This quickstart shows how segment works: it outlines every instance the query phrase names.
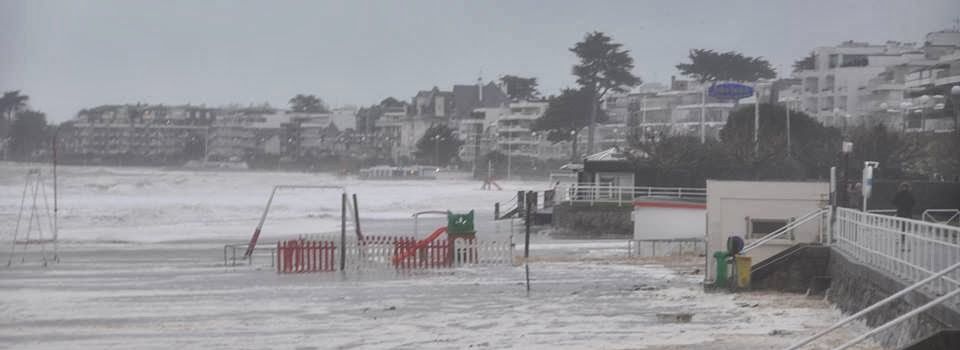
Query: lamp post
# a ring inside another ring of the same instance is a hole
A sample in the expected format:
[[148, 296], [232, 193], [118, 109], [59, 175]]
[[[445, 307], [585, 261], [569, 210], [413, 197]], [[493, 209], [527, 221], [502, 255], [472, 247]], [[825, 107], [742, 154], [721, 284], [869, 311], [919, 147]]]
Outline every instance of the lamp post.
[[533, 139], [533, 142], [535, 142], [534, 151], [535, 157], [533, 158], [542, 158], [541, 152], [540, 141], [540, 133], [536, 132], [531, 132], [531, 135]]
[[844, 113], [843, 116], [843, 132], [845, 135], [848, 134], [848, 126], [849, 120], [852, 116], [852, 115], [848, 113]]
[[[705, 104], [706, 102], [707, 88], [704, 86], [701, 93], [700, 116], [700, 140], [701, 144], [705, 143], [706, 141], [705, 123], [706, 121], [705, 117], [706, 113], [706, 109]], [[758, 106], [760, 101], [757, 101]]]
[[578, 156], [579, 150], [576, 149], [575, 145], [577, 144], [578, 140], [577, 141], [578, 135], [576, 130], [572, 130], [570, 131], [571, 139], [571, 161], [572, 163], [576, 163], [578, 159], [579, 155]]
[[920, 133], [925, 132], [925, 124], [927, 104], [931, 101], [931, 97], [928, 95], [923, 95], [918, 98], [919, 104], [921, 108]]
[[438, 135], [434, 135], [432, 139], [434, 140], [435, 148], [435, 163], [438, 168], [440, 167], [439, 156], [439, 141], [441, 140], [445, 140], [444, 136]]
[[792, 142], [791, 123], [790, 110], [791, 106], [791, 102], [799, 102], [799, 99], [796, 97], [789, 97], [785, 99], [786, 129], [786, 148], [788, 156], [792, 156]]
[[954, 107], [955, 116], [954, 121], [954, 131], [957, 136], [960, 137], [960, 85], [953, 85], [950, 90], [951, 101]]
[[[512, 176], [512, 150], [511, 137], [511, 133], [508, 126], [504, 125], [505, 127], [505, 144], [507, 147], [506, 156], [507, 154], [507, 172], [506, 176], [507, 180], [511, 180]], [[499, 119], [503, 119], [502, 117]]]
[[754, 99], [755, 97], [754, 106], [755, 104], [754, 113], [754, 133], [753, 137], [754, 145], [754, 157], [759, 160], [759, 150], [760, 146], [759, 141], [759, 133], [760, 125], [759, 127], [760, 117], [760, 101], [759, 86], [755, 83], [754, 90]]
[[906, 132], [906, 122], [907, 114], [910, 108], [913, 104], [909, 101], [904, 101], [900, 103], [900, 107], [902, 132]]

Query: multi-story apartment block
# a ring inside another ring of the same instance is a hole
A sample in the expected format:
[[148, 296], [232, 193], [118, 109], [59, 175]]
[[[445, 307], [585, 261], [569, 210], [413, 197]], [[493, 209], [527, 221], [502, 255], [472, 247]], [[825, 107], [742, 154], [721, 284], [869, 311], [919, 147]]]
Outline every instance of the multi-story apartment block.
[[499, 119], [509, 111], [505, 108], [501, 107], [486, 107], [484, 108], [476, 108], [469, 118], [460, 119], [459, 122], [458, 134], [464, 142], [459, 153], [460, 159], [466, 162], [473, 162], [478, 156], [482, 157], [484, 152], [490, 151], [495, 148], [496, 141], [495, 134], [496, 126]]
[[812, 66], [794, 73], [801, 82], [799, 109], [830, 126], [839, 126], [848, 122], [845, 118], [863, 117], [864, 111], [860, 109], [861, 98], [865, 93], [870, 80], [885, 71], [887, 67], [903, 64], [911, 60], [922, 59], [925, 55], [915, 44], [890, 41], [882, 45], [871, 45], [867, 43], [848, 41], [833, 47], [820, 47], [813, 50], [814, 59]]
[[274, 157], [285, 156], [295, 159], [307, 152], [337, 151], [337, 145], [327, 145], [328, 140], [337, 140], [339, 135], [355, 126], [355, 109], [339, 109], [329, 113], [288, 113], [265, 107], [237, 108], [211, 108], [191, 106], [136, 105], [104, 106], [81, 110], [75, 119], [64, 124], [58, 146], [63, 157], [94, 161], [154, 164], [178, 163], [191, 159], [202, 159], [218, 161], [234, 161], [263, 156]]
[[92, 160], [145, 163], [163, 163], [180, 161], [204, 152], [206, 140], [210, 127], [218, 116], [219, 110], [204, 107], [192, 106], [153, 106], [136, 104], [138, 105], [115, 105], [101, 106], [80, 111], [74, 120], [64, 123], [58, 144], [59, 152], [66, 158], [88, 159]]
[[879, 45], [848, 41], [834, 47], [821, 47], [813, 50], [813, 63], [793, 75], [800, 80], [799, 86], [789, 87], [788, 91], [799, 91], [791, 97], [782, 96], [779, 100], [816, 117], [827, 125], [834, 126], [854, 125], [863, 123], [874, 124], [880, 123], [896, 129], [906, 129], [919, 128], [919, 117], [911, 117], [911, 112], [920, 109], [911, 99], [924, 94], [915, 92], [918, 79], [922, 80], [923, 73], [929, 67], [945, 64], [951, 59], [940, 60], [960, 50], [960, 32], [948, 30], [928, 33], [922, 45], [892, 41]]
[[905, 76], [905, 99], [903, 105], [906, 112], [904, 122], [904, 129], [911, 131], [942, 132], [955, 131], [960, 125], [960, 51], [955, 51], [950, 54], [942, 56], [933, 63], [912, 71]]
[[[625, 97], [630, 112], [625, 126], [615, 125], [610, 131], [615, 136], [613, 145], [634, 133], [643, 141], [663, 133], [678, 135], [700, 136], [702, 131], [704, 139], [717, 139], [731, 112], [739, 104], [753, 104], [756, 100], [752, 97], [745, 98], [737, 102], [710, 97], [706, 92], [709, 86], [705, 84], [701, 85], [691, 81], [673, 80], [670, 89], [651, 90], [630, 94]], [[771, 82], [749, 83], [760, 92], [761, 99], [769, 98]]]
[[531, 130], [535, 120], [543, 116], [548, 106], [548, 102], [534, 101], [515, 101], [504, 107], [496, 122], [494, 132], [496, 149], [500, 152], [512, 156], [529, 157], [543, 160], [554, 159], [566, 159], [570, 157], [570, 147], [568, 142], [554, 143], [547, 140], [545, 132], [535, 132]]
[[416, 152], [416, 144], [430, 127], [436, 125], [445, 125], [457, 131], [459, 136], [464, 143], [470, 143], [470, 134], [475, 133], [477, 121], [472, 112], [478, 108], [496, 108], [509, 101], [504, 92], [494, 83], [483, 84], [478, 82], [478, 85], [455, 85], [451, 91], [443, 91], [435, 87], [431, 90], [420, 91], [412, 98], [409, 106], [397, 107], [388, 107], [377, 122], [375, 128], [379, 136], [397, 140], [394, 149], [395, 157], [405, 156], [410, 157]]

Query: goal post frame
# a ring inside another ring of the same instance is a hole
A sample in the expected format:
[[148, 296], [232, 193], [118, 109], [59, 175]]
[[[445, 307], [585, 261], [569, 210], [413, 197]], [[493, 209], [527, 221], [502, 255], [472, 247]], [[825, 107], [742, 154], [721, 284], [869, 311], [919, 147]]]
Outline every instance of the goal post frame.
[[[278, 190], [283, 189], [339, 189], [341, 193], [341, 208], [342, 217], [345, 210], [346, 203], [343, 199], [347, 192], [345, 186], [331, 185], [275, 185], [273, 188], [262, 213], [259, 221], [248, 244], [247, 249], [242, 259], [248, 259], [252, 254], [257, 244], [261, 231]], [[345, 215], [341, 220], [341, 230], [345, 230], [346, 220]]]

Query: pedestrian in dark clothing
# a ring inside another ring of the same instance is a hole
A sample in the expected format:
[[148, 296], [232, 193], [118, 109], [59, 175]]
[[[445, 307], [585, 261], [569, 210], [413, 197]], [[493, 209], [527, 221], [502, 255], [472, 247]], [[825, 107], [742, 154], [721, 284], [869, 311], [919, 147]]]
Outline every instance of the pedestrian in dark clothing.
[[912, 218], [912, 213], [915, 203], [915, 199], [911, 191], [910, 185], [907, 183], [900, 183], [898, 192], [895, 195], [892, 202], [896, 209], [896, 215], [899, 217], [908, 218]]
[[859, 181], [848, 188], [848, 194], [847, 198], [848, 200], [848, 207], [854, 209], [858, 210], [862, 208], [863, 194], [863, 190], [862, 185]]
[[[910, 185], [905, 182], [899, 185], [899, 189], [892, 201], [896, 209], [896, 216], [903, 218], [912, 218], [912, 213], [915, 203], [915, 199], [911, 191]], [[901, 251], [905, 251], [905, 240], [906, 236], [905, 234], [901, 234]], [[901, 222], [901, 231], [906, 231], [906, 222]]]

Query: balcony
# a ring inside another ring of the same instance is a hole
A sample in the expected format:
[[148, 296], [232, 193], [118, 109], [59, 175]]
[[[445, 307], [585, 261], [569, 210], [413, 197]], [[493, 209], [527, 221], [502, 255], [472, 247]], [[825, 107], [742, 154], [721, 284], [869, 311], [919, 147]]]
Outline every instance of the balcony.
[[502, 138], [498, 140], [498, 144], [503, 145], [534, 145], [540, 143], [540, 141], [532, 137], [516, 137], [514, 138]]
[[938, 75], [934, 82], [935, 86], [942, 86], [944, 85], [960, 83], [960, 74], [953, 75], [949, 75], [948, 76], [949, 72], [943, 72], [947, 74], [942, 74], [942, 76]]
[[530, 133], [531, 131], [529, 127], [515, 126], [498, 126], [497, 131], [501, 133]]
[[505, 115], [500, 119], [504, 120], [534, 120], [540, 117], [540, 114], [530, 114], [514, 113], [516, 114], [511, 114]]

